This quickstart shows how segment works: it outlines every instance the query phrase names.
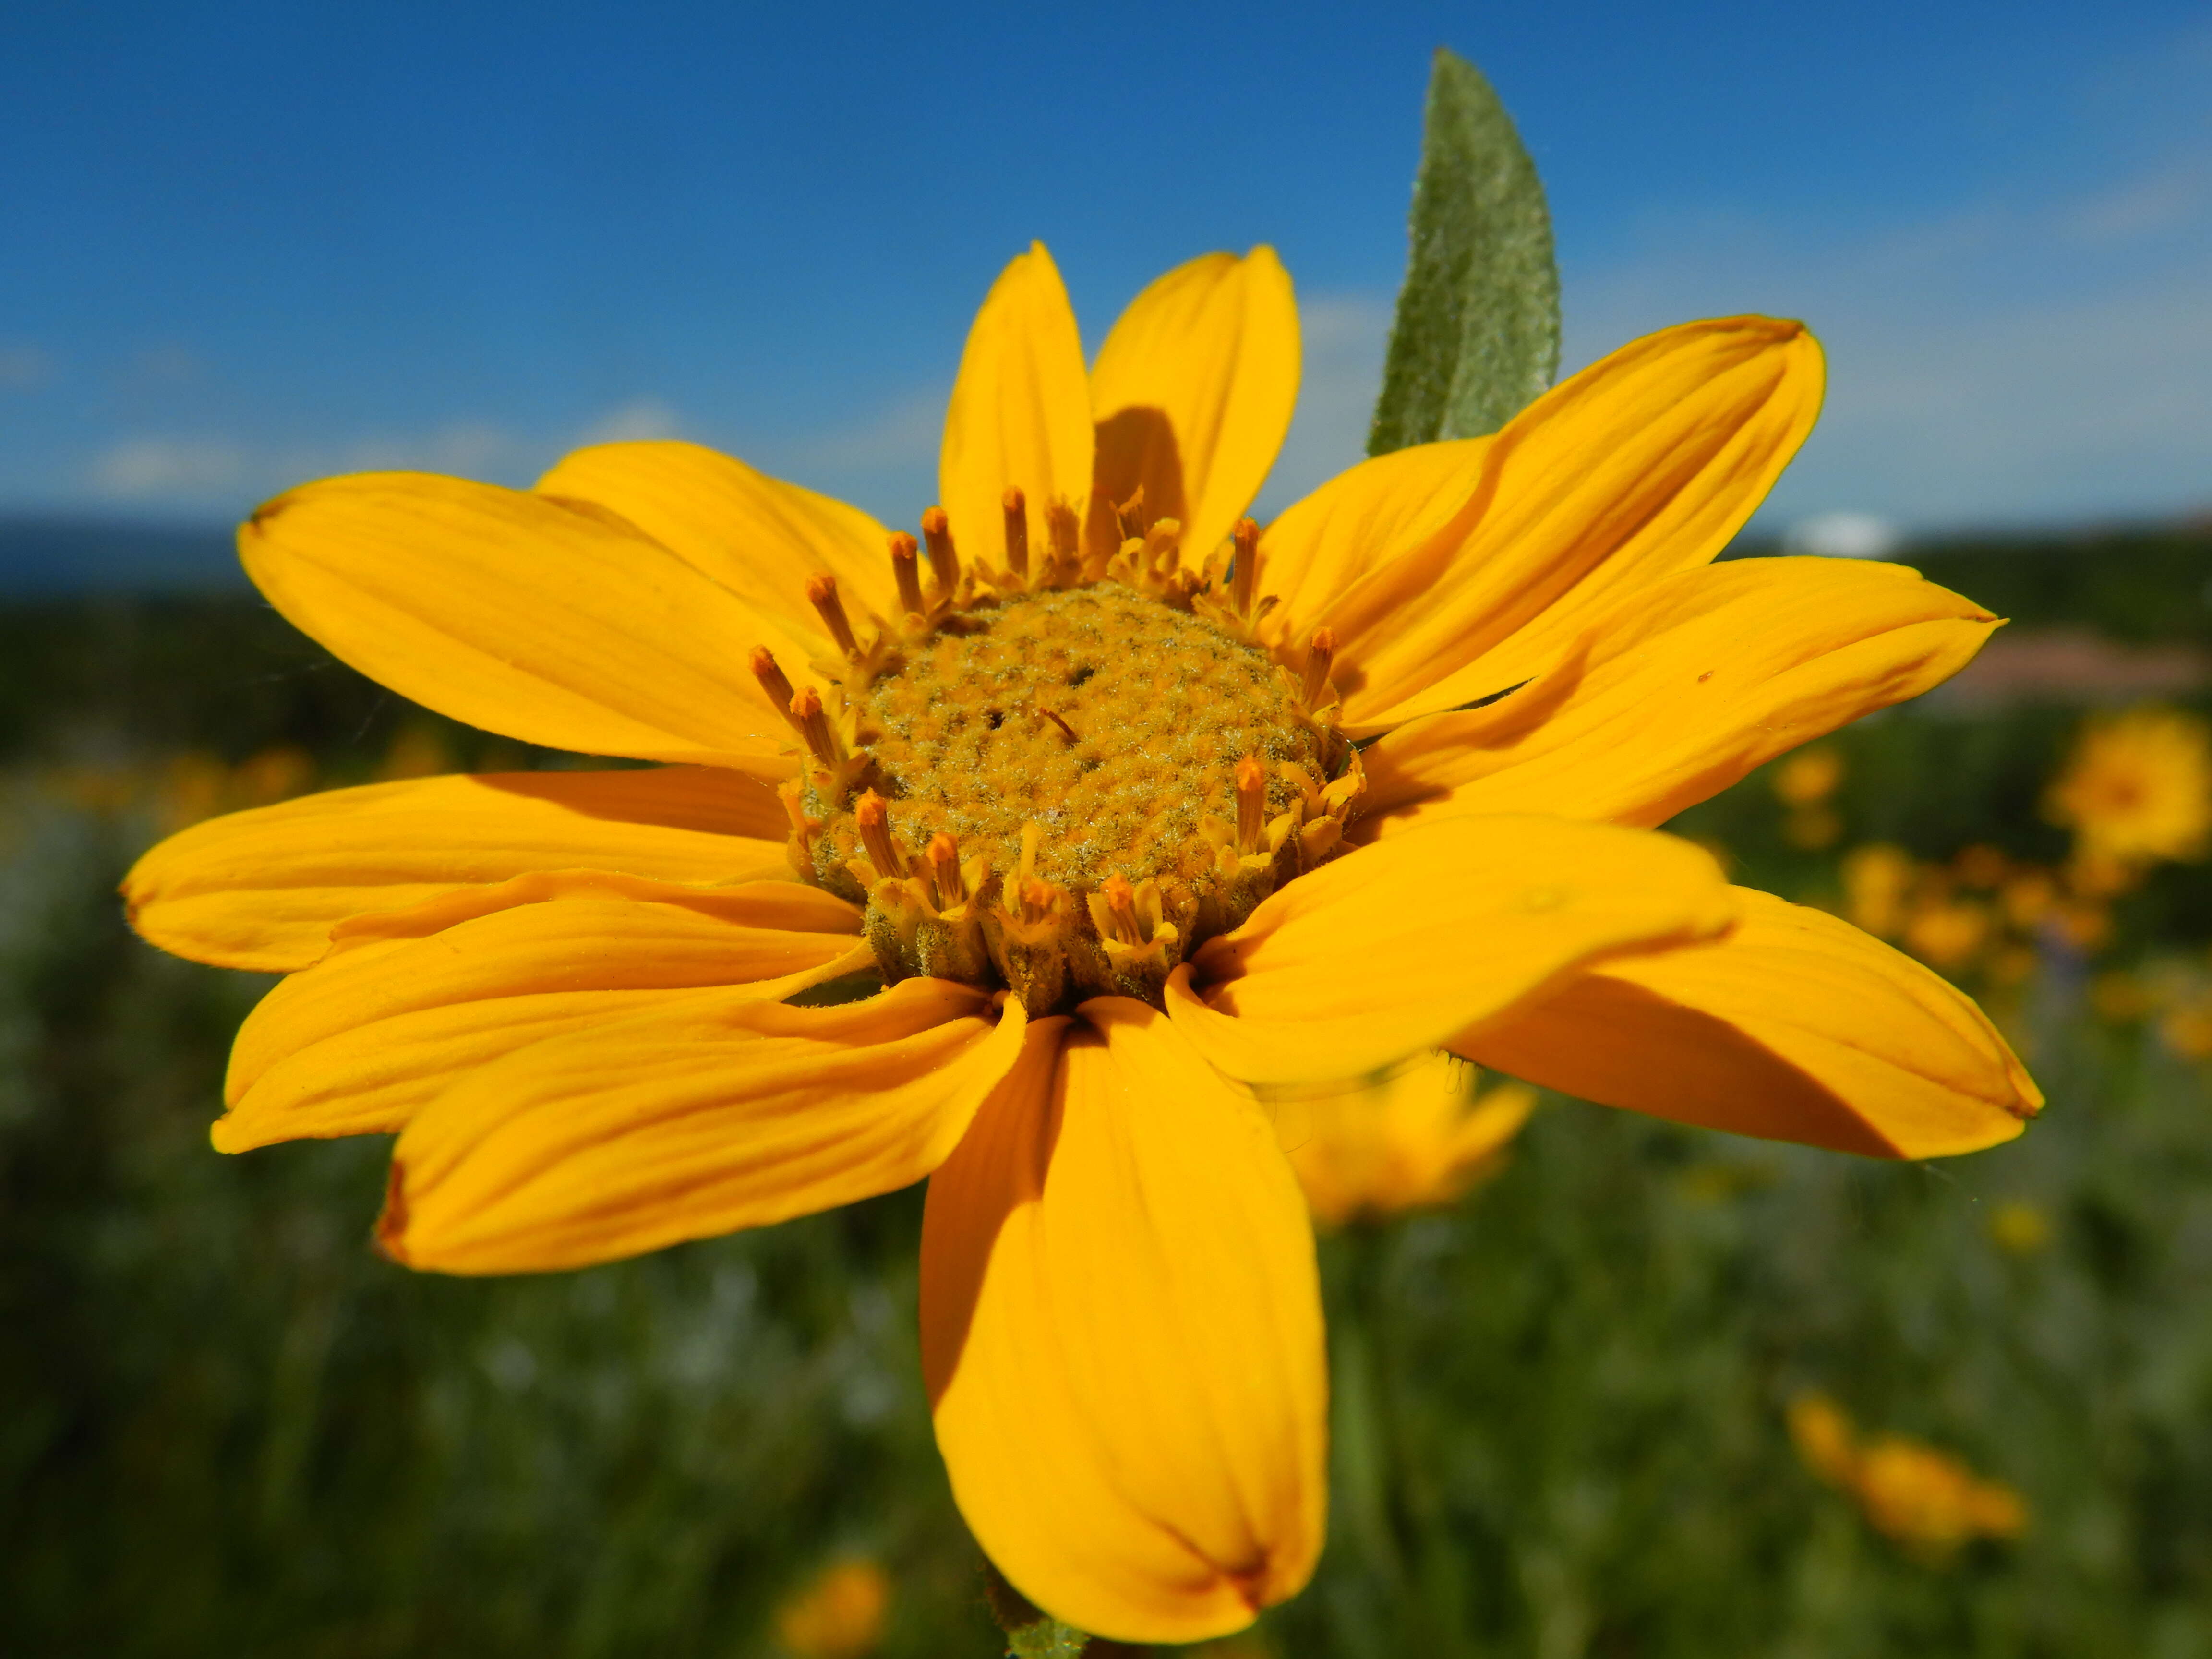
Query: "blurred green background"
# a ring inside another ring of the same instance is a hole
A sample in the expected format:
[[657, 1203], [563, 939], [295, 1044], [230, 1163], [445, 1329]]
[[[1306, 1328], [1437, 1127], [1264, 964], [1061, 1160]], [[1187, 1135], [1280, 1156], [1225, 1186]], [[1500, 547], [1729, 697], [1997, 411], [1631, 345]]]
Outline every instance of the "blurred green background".
[[[441, 769], [559, 763], [435, 719], [338, 667], [251, 597], [106, 597], [0, 607], [0, 1651], [23, 1656], [740, 1656], [786, 1651], [775, 1613], [829, 1564], [860, 1558], [888, 1576], [884, 1655], [995, 1654], [980, 1570], [933, 1449], [915, 1349], [915, 1190], [828, 1216], [573, 1275], [479, 1282], [410, 1276], [368, 1249], [386, 1151], [373, 1139], [220, 1157], [206, 1145], [230, 1033], [269, 981], [167, 959], [128, 934], [112, 889], [134, 854], [179, 822], [307, 789]], [[2102, 907], [2095, 929], [1999, 922], [1948, 964], [1990, 1001], [2051, 1097], [2047, 1116], [2010, 1147], [1944, 1164], [1888, 1166], [1705, 1133], [1547, 1099], [1498, 1175], [1457, 1205], [1326, 1238], [1339, 1418], [1331, 1545], [1313, 1587], [1220, 1654], [1638, 1659], [1912, 1654], [2184, 1659], [2212, 1648], [2212, 1100], [2185, 1016], [2212, 976], [2212, 874], [2169, 864]], [[2051, 542], [1925, 546], [1908, 561], [2069, 649], [1863, 724], [1832, 742], [1840, 781], [1793, 806], [1768, 769], [1674, 826], [1727, 848], [1744, 881], [1847, 906], [1852, 849], [1893, 845], [1986, 919], [2003, 905], [1972, 856], [2017, 872], [2058, 867], [2067, 841], [2039, 806], [2090, 703], [2140, 697], [2204, 710], [2188, 665], [2212, 649], [2212, 534], [2179, 529]], [[1935, 1550], [1883, 1531], [1792, 1449], [1789, 1406], [1815, 1391], [1863, 1425], [1938, 1446], [2025, 1500], [2023, 1533]]]

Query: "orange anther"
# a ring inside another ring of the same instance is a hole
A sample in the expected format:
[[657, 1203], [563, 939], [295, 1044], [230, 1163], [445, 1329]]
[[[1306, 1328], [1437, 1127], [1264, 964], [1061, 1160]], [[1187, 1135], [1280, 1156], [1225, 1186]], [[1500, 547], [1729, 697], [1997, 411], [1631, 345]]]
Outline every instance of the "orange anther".
[[1239, 520], [1231, 530], [1234, 554], [1231, 583], [1232, 602], [1238, 617], [1250, 618], [1258, 570], [1257, 547], [1259, 531], [1255, 522], [1249, 517]]
[[810, 754], [823, 765], [835, 765], [839, 758], [835, 736], [831, 730], [821, 697], [811, 686], [799, 690], [788, 704], [792, 721], [801, 736]]
[[793, 688], [767, 647], [756, 647], [750, 654], [750, 667], [773, 706], [787, 718], [793, 694]]
[[1019, 884], [1018, 896], [1021, 907], [1021, 920], [1033, 923], [1043, 921], [1054, 908], [1057, 891], [1049, 883], [1031, 876]]
[[917, 561], [920, 545], [914, 537], [904, 532], [894, 532], [890, 538], [889, 546], [899, 601], [903, 612], [925, 616], [926, 609], [921, 592]]
[[1119, 875], [1107, 877], [1100, 890], [1116, 938], [1121, 943], [1133, 946], [1140, 945], [1145, 942], [1135, 908], [1134, 890], [1126, 878]]
[[1236, 763], [1235, 782], [1237, 802], [1237, 843], [1239, 854], [1249, 855], [1261, 850], [1264, 831], [1267, 776], [1265, 769], [1255, 757], [1248, 756]]
[[964, 902], [968, 897], [960, 869], [957, 840], [951, 833], [940, 830], [933, 836], [925, 850], [925, 863], [936, 894], [939, 908], [949, 908]]
[[855, 807], [855, 821], [866, 853], [879, 879], [895, 879], [905, 877], [908, 872], [905, 858], [890, 835], [887, 804], [881, 795], [872, 789], [864, 792]]
[[1025, 496], [1018, 486], [1009, 485], [1002, 496], [1007, 569], [1018, 576], [1027, 575], [1029, 553]]
[[960, 568], [950, 528], [949, 518], [941, 506], [933, 506], [923, 512], [920, 521], [939, 594], [951, 596], [957, 587]]
[[1123, 538], [1141, 538], [1144, 532], [1142, 520], [1145, 498], [1144, 487], [1139, 483], [1129, 498], [1117, 504], [1115, 509]]
[[1333, 629], [1325, 626], [1316, 630], [1312, 637], [1304, 667], [1300, 702], [1310, 712], [1321, 707], [1320, 696], [1328, 682], [1336, 642]]
[[805, 586], [806, 597], [817, 611], [839, 650], [850, 659], [860, 655], [858, 643], [838, 594], [836, 578], [827, 573], [817, 573], [808, 579]]
[[1055, 566], [1063, 570], [1071, 570], [1079, 563], [1080, 553], [1081, 522], [1073, 507], [1063, 499], [1055, 498], [1047, 505], [1046, 519], [1051, 556]]

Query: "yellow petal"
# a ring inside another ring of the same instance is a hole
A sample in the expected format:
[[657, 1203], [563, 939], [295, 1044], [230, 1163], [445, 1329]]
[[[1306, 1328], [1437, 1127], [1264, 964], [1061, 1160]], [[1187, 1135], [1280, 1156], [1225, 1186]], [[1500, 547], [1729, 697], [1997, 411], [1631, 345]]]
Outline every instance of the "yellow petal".
[[775, 774], [790, 732], [748, 672], [745, 657], [768, 623], [752, 606], [632, 527], [533, 494], [425, 474], [363, 474], [304, 485], [263, 506], [238, 533], [247, 573], [282, 614], [346, 662], [396, 691], [450, 716], [513, 738], [586, 753], [728, 763]]
[[1799, 324], [1738, 317], [1682, 325], [1632, 343], [1538, 399], [1492, 440], [1461, 507], [1441, 526], [1352, 584], [1310, 616], [1287, 611], [1276, 628], [1289, 647], [1303, 647], [1305, 629], [1324, 623], [1334, 629], [1346, 728], [1357, 737], [1486, 696], [1549, 667], [1584, 629], [1596, 609], [1667, 575], [1710, 562], [1758, 505], [1814, 422], [1823, 387], [1820, 351]]
[[1688, 842], [1647, 831], [1521, 816], [1452, 818], [1354, 852], [1276, 892], [1237, 930], [1208, 942], [1168, 983], [1168, 1010], [1212, 1063], [1251, 1084], [1297, 1084], [1354, 1078], [1393, 1065], [1550, 987], [1593, 959], [1613, 951], [1711, 936], [1732, 921], [1736, 906], [1712, 856]]
[[708, 992], [582, 1033], [543, 1041], [470, 1075], [415, 1115], [398, 1140], [380, 1243], [407, 1266], [464, 1274], [569, 1268], [812, 1212], [909, 1185], [933, 1170], [957, 1142], [979, 1103], [1019, 1054], [1024, 1018], [1018, 1000], [995, 1016], [988, 995], [948, 981], [915, 978], [858, 1004], [799, 1009], [732, 992]]
[[854, 907], [816, 890], [789, 884], [752, 884], [713, 892], [662, 888], [659, 897], [573, 896], [519, 903], [451, 925], [349, 944], [275, 988], [242, 1025], [233, 1049], [224, 1097], [230, 1109], [212, 1131], [216, 1147], [230, 1152], [294, 1138], [394, 1131], [458, 1078], [543, 1037], [588, 1028], [703, 988], [750, 985], [755, 995], [777, 1000], [818, 979], [872, 965]]
[[143, 855], [123, 883], [131, 924], [153, 944], [181, 956], [222, 966], [272, 972], [302, 969], [325, 954], [332, 927], [355, 915], [407, 908], [459, 887], [496, 884], [533, 871], [587, 868], [696, 885], [786, 876], [784, 811], [772, 793], [750, 778], [714, 768], [669, 769], [447, 776], [332, 791], [204, 822], [164, 841]]
[[1259, 544], [1258, 592], [1274, 601], [1262, 630], [1265, 637], [1302, 650], [1334, 603], [1367, 577], [1440, 541], [1453, 542], [1464, 537], [1493, 440], [1485, 437], [1410, 447], [1359, 463], [1285, 509], [1262, 533]]
[[[836, 577], [842, 599], [857, 623], [869, 611], [889, 613], [894, 597], [885, 528], [858, 508], [760, 473], [736, 459], [693, 443], [660, 441], [605, 444], [571, 453], [538, 482], [535, 491], [548, 497], [586, 501], [616, 514], [778, 626], [778, 637], [762, 641], [774, 649], [802, 643], [817, 655], [830, 651], [831, 644], [804, 591], [807, 578], [820, 572]], [[787, 665], [796, 677], [803, 659]]]
[[1091, 404], [1097, 424], [1096, 488], [1119, 502], [1141, 485], [1148, 518], [1172, 518], [1182, 523], [1186, 558], [1194, 564], [1222, 543], [1259, 492], [1291, 424], [1300, 376], [1300, 337], [1291, 282], [1272, 248], [1261, 246], [1242, 259], [1224, 252], [1205, 255], [1160, 276], [1133, 301], [1108, 335], [1091, 377]]
[[1733, 932], [1717, 941], [1607, 963], [1482, 1031], [1454, 1040], [1449, 1046], [1480, 1064], [1570, 1094], [1694, 1125], [1883, 1157], [1923, 1158], [1978, 1150], [2014, 1138], [2043, 1097], [2002, 1037], [1972, 1002], [1929, 970], [1836, 917], [1742, 889], [1743, 918]]
[[1003, 495], [1008, 486], [1018, 486], [1026, 496], [1030, 546], [1048, 546], [1044, 510], [1055, 495], [1079, 507], [1088, 495], [1092, 472], [1093, 438], [1089, 390], [1076, 321], [1056, 267], [1042, 243], [1033, 243], [1030, 252], [1013, 259], [992, 287], [969, 335], [947, 414], [940, 463], [940, 492], [957, 544], [967, 556], [1006, 564]]
[[1923, 692], [1965, 665], [1999, 623], [1982, 608], [1899, 566], [1815, 558], [1745, 559], [1679, 574], [1613, 607], [1558, 667], [1486, 708], [1427, 716], [1383, 735], [1362, 753], [1369, 787], [1354, 835], [1370, 840], [1443, 815], [1540, 811], [1572, 817], [1653, 825], [1726, 787], [1765, 761], [1870, 712]]
[[1071, 1030], [1042, 1030], [930, 1186], [922, 1249], [922, 1360], [955, 1498], [986, 1553], [1024, 1595], [1061, 1620], [1112, 1639], [1188, 1643], [1235, 1630], [1304, 1584], [1322, 1541], [1326, 1367], [1313, 1244], [1302, 1198], [1264, 1114], [1217, 1078], [1164, 1018], [1136, 1001], [1104, 998], [1085, 1005]]

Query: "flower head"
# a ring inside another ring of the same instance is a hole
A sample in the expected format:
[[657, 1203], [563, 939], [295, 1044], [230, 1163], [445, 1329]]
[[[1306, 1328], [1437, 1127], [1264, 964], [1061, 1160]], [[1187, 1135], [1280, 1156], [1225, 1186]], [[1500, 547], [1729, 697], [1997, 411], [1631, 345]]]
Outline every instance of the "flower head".
[[2029, 1517], [2025, 1501], [2011, 1486], [1978, 1478], [1961, 1460], [1907, 1437], [1886, 1433], [1861, 1440], [1846, 1414], [1826, 1395], [1802, 1395], [1790, 1405], [1788, 1425], [1802, 1458], [1814, 1474], [1852, 1494], [1874, 1528], [1933, 1563], [1947, 1562], [1962, 1546], [1978, 1538], [2011, 1539], [2025, 1530]]
[[2046, 811], [2052, 819], [2075, 831], [2078, 859], [2092, 868], [2135, 869], [2161, 860], [2191, 861], [2203, 858], [2212, 828], [2212, 729], [2196, 716], [2166, 708], [2142, 708], [2089, 724], [2045, 799]]
[[799, 1659], [862, 1659], [880, 1645], [890, 1597], [890, 1581], [880, 1565], [867, 1559], [852, 1558], [832, 1562], [777, 1607], [774, 1621], [781, 1648]]
[[1709, 854], [1649, 828], [1808, 738], [1936, 683], [1970, 658], [1996, 619], [1899, 567], [1805, 558], [1712, 562], [1810, 428], [1822, 383], [1819, 350], [1798, 325], [1750, 317], [1689, 325], [1635, 342], [1546, 395], [1492, 438], [1421, 446], [1355, 466], [1261, 530], [1243, 518], [1288, 426], [1299, 357], [1290, 282], [1270, 251], [1194, 260], [1140, 294], [1088, 369], [1058, 271], [1036, 246], [999, 277], [969, 336], [946, 420], [939, 501], [908, 533], [695, 445], [641, 441], [581, 450], [526, 491], [406, 473], [329, 479], [270, 501], [240, 532], [246, 568], [283, 613], [351, 664], [440, 712], [522, 740], [665, 763], [652, 769], [428, 778], [338, 792], [198, 825], [148, 854], [126, 885], [140, 931], [184, 955], [288, 975], [239, 1034], [216, 1143], [234, 1150], [301, 1135], [398, 1132], [380, 1243], [399, 1261], [459, 1273], [564, 1268], [799, 1214], [930, 1179], [921, 1270], [923, 1366], [955, 1497], [1013, 1587], [1068, 1624], [1128, 1641], [1188, 1642], [1237, 1629], [1306, 1582], [1324, 1524], [1325, 1344], [1308, 1209], [1259, 1090], [1326, 1088], [1445, 1050], [1534, 1083], [1697, 1124], [1892, 1157], [1963, 1152], [2014, 1135], [2040, 1097], [1979, 1011], [1930, 974], [1840, 921], [1727, 884]]

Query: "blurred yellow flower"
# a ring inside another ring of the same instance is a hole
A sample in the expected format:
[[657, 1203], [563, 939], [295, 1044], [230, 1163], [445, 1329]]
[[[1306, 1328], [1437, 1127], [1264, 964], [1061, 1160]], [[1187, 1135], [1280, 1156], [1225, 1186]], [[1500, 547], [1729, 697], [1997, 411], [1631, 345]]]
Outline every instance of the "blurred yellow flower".
[[2029, 868], [2006, 880], [2000, 891], [2000, 902], [2008, 924], [2022, 931], [2031, 930], [2050, 913], [2058, 899], [2057, 883], [2048, 871]]
[[450, 744], [439, 732], [425, 725], [410, 726], [396, 735], [373, 775], [380, 781], [426, 777], [456, 770], [457, 761]]
[[1996, 890], [2006, 883], [2013, 869], [2011, 861], [2001, 849], [1981, 842], [1964, 848], [1952, 861], [1952, 872], [1959, 885], [1983, 890]]
[[1881, 842], [1854, 848], [1841, 862], [1847, 917], [1858, 927], [1881, 938], [1895, 938], [1905, 920], [1905, 902], [1917, 874], [1917, 862], [1901, 848]]
[[1535, 1091], [1518, 1084], [1502, 1085], [1476, 1096], [1476, 1068], [1449, 1054], [1439, 1053], [1380, 1079], [1365, 1081], [1341, 1091], [1279, 1103], [1275, 1109], [1292, 1164], [1316, 1219], [1327, 1226], [1452, 1203], [1499, 1165], [1504, 1149], [1535, 1107]]
[[2025, 1530], [2028, 1516], [2024, 1499], [2011, 1486], [1979, 1479], [1960, 1459], [1903, 1437], [1881, 1436], [1862, 1448], [1855, 1490], [1869, 1522], [1887, 1536], [1934, 1555], [1946, 1556], [1976, 1537], [2011, 1538]]
[[1847, 1415], [1827, 1396], [1813, 1392], [1794, 1399], [1788, 1410], [1788, 1428], [1801, 1458], [1815, 1474], [1836, 1486], [1849, 1486], [1856, 1468], [1853, 1427]]
[[155, 812], [165, 831], [170, 834], [221, 813], [271, 805], [309, 792], [317, 781], [317, 766], [312, 756], [297, 745], [280, 744], [264, 749], [234, 767], [204, 751], [189, 751], [169, 761], [155, 785]]
[[1903, 934], [1907, 949], [1942, 971], [1954, 971], [1970, 963], [1989, 936], [1990, 918], [1986, 908], [1973, 902], [1953, 899], [1936, 899], [1916, 904], [1905, 922]]
[[1905, 1437], [1886, 1434], [1859, 1441], [1848, 1416], [1829, 1399], [1814, 1393], [1791, 1402], [1788, 1425], [1801, 1457], [1814, 1474], [1853, 1495], [1870, 1525], [1923, 1559], [1939, 1565], [1974, 1538], [2012, 1538], [2025, 1531], [2029, 1512], [2020, 1493], [2002, 1483], [1984, 1480], [1951, 1455]]
[[777, 1637], [782, 1646], [799, 1659], [858, 1659], [874, 1651], [881, 1641], [890, 1596], [890, 1580], [880, 1566], [867, 1559], [848, 1559], [831, 1564], [777, 1608], [775, 1617]]
[[1778, 763], [1772, 775], [1772, 786], [1777, 797], [1790, 808], [1812, 806], [1828, 799], [1840, 783], [1845, 771], [1841, 756], [1833, 749], [1823, 746], [1801, 750]]
[[2160, 1038], [2168, 1048], [2183, 1058], [2200, 1060], [2212, 1057], [2212, 998], [2201, 996], [2170, 1009], [2161, 1018], [2159, 1027]]
[[1789, 810], [1783, 828], [1784, 840], [1804, 850], [1817, 850], [1834, 844], [1843, 836], [1843, 820], [1826, 803], [1844, 777], [1844, 767], [1840, 755], [1832, 748], [1819, 747], [1800, 750], [1778, 765], [1771, 779], [1775, 793]]
[[2009, 1200], [1995, 1206], [1987, 1223], [1991, 1237], [1999, 1247], [2014, 1255], [2026, 1255], [2036, 1253], [2048, 1244], [2051, 1231], [2049, 1218], [2040, 1207], [2022, 1200]]
[[2092, 865], [2140, 866], [2161, 860], [2191, 861], [2204, 858], [2212, 826], [2212, 731], [2200, 717], [2160, 708], [2142, 708], [2088, 725], [2045, 799], [2046, 815], [2075, 831], [2079, 853]]

